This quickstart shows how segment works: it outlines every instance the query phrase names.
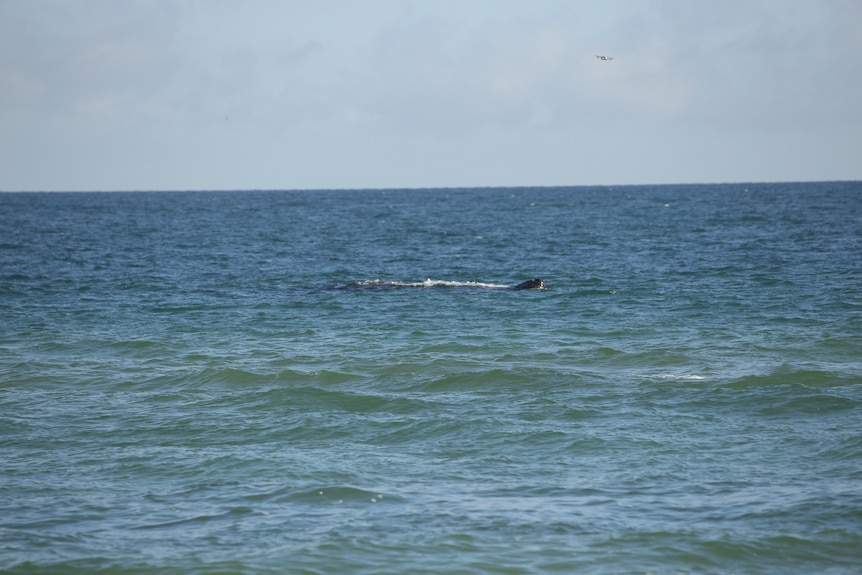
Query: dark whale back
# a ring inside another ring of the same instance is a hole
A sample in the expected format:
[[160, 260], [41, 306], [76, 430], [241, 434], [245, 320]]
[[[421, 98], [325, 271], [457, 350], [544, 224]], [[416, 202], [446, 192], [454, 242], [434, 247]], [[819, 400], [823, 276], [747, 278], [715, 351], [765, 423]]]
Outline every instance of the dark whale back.
[[545, 286], [543, 280], [539, 278], [533, 278], [517, 285], [512, 288], [516, 290], [539, 289], [544, 289]]

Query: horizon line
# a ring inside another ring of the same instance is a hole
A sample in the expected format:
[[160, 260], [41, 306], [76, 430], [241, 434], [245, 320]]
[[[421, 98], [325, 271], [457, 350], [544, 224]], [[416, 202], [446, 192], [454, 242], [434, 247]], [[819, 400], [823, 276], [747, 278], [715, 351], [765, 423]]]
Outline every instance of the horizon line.
[[204, 188], [172, 189], [168, 188], [148, 189], [143, 188], [131, 189], [80, 189], [0, 190], [0, 194], [5, 193], [200, 193], [204, 192], [217, 193], [248, 192], [324, 192], [367, 191], [420, 191], [453, 190], [528, 189], [593, 188], [625, 188], [659, 186], [713, 186], [736, 185], [761, 185], [815, 183], [853, 183], [862, 182], [862, 179], [838, 179], [836, 180], [762, 180], [711, 182], [678, 182], [627, 184], [565, 184], [511, 185], [437, 186], [396, 186], [343, 188], [339, 187], [281, 188]]

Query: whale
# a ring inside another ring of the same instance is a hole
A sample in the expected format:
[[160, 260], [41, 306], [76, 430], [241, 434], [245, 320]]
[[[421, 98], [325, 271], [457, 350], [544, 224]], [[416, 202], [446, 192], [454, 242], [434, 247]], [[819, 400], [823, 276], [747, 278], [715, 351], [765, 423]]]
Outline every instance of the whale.
[[545, 289], [545, 284], [541, 278], [532, 278], [534, 279], [527, 280], [513, 287], [514, 290]]
[[545, 290], [545, 282], [540, 278], [535, 278], [524, 281], [516, 285], [508, 285], [469, 281], [433, 280], [429, 278], [420, 282], [377, 279], [356, 281], [346, 285], [333, 286], [337, 289], [362, 290], [395, 287], [418, 287], [422, 288], [439, 287], [500, 289], [505, 290]]

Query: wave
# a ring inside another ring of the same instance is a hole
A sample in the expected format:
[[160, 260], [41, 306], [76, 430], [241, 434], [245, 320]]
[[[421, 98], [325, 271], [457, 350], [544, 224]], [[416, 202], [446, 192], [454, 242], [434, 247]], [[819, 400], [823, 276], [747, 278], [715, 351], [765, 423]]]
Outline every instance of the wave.
[[373, 491], [347, 485], [327, 485], [299, 491], [292, 492], [287, 496], [288, 500], [309, 503], [351, 503], [405, 502], [405, 499], [401, 496]]
[[661, 379], [669, 380], [690, 381], [697, 381], [705, 379], [703, 376], [695, 374], [681, 374], [663, 373], [655, 376], [656, 378]]
[[829, 388], [849, 386], [855, 386], [861, 380], [857, 369], [845, 369], [839, 365], [835, 366], [831, 369], [803, 368], [796, 368], [787, 365], [783, 365], [767, 373], [744, 375], [725, 384], [728, 388], [765, 388], [777, 386], [796, 385], [805, 388]]
[[387, 287], [417, 287], [421, 288], [440, 287], [449, 287], [462, 288], [460, 287], [491, 289], [510, 289], [515, 286], [500, 284], [472, 281], [442, 280], [434, 280], [429, 278], [420, 282], [414, 282], [394, 280], [376, 279], [362, 280], [352, 283], [347, 287], [362, 288]]

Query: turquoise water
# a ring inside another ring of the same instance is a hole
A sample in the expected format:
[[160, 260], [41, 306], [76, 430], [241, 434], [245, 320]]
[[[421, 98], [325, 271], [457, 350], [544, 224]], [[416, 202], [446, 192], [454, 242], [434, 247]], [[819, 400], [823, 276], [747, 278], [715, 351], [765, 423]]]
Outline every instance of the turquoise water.
[[[21, 194], [0, 194], [0, 572], [9, 573], [227, 574], [576, 573], [861, 573], [862, 553], [862, 183], [828, 183], [437, 190]], [[545, 290], [504, 289], [534, 276], [544, 278]]]

